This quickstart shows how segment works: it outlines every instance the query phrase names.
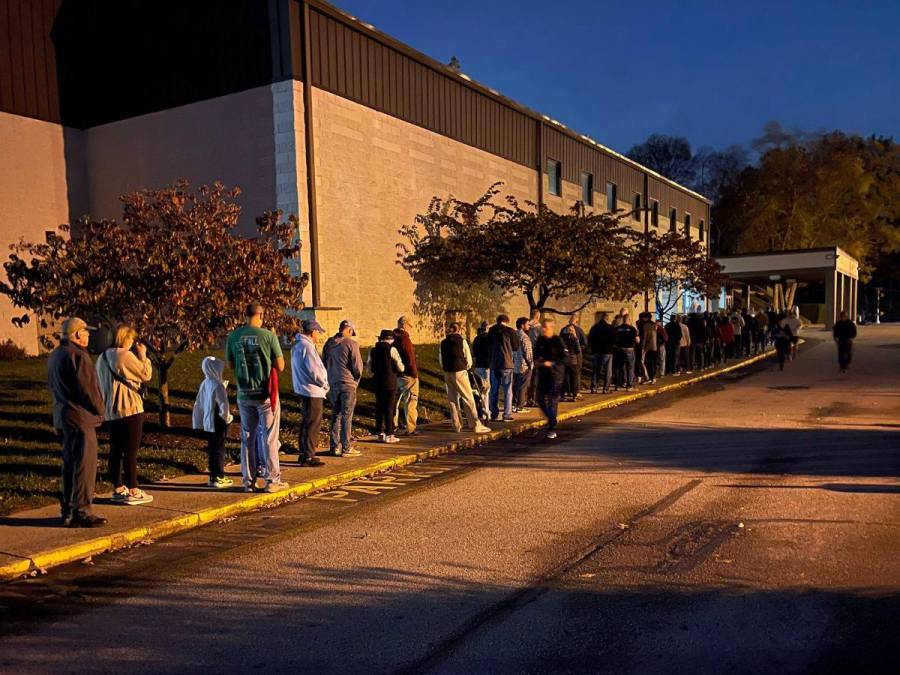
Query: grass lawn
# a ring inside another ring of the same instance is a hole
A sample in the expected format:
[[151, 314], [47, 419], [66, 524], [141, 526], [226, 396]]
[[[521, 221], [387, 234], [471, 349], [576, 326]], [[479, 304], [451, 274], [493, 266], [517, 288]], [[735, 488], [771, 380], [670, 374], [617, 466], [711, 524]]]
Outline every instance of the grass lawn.
[[[59, 490], [61, 461], [59, 444], [52, 426], [50, 397], [46, 384], [46, 357], [0, 362], [0, 515], [56, 502]], [[191, 414], [196, 391], [202, 378], [200, 364], [203, 357], [212, 354], [222, 357], [222, 352], [212, 351], [182, 354], [171, 370], [170, 388], [173, 410], [173, 429], [165, 430], [158, 427], [156, 389], [152, 388], [146, 404], [147, 413], [143, 446], [139, 456], [139, 477], [143, 482], [190, 473], [201, 473], [206, 471], [205, 441], [191, 427]], [[448, 414], [442, 376], [437, 359], [437, 344], [417, 346], [421, 380], [419, 406], [420, 423], [443, 421]], [[281, 438], [288, 451], [296, 452], [296, 428], [299, 418], [299, 409], [292, 391], [289, 364], [279, 381], [282, 398]], [[367, 435], [374, 427], [374, 396], [369, 379], [364, 378], [359, 390], [355, 418], [354, 436]], [[108, 450], [106, 435], [101, 429], [97, 492], [112, 489], [105, 479]], [[236, 449], [238, 445], [237, 423], [229, 429], [229, 449]], [[233, 383], [229, 389], [233, 413], [237, 413]], [[367, 348], [362, 351], [364, 361], [368, 352]]]

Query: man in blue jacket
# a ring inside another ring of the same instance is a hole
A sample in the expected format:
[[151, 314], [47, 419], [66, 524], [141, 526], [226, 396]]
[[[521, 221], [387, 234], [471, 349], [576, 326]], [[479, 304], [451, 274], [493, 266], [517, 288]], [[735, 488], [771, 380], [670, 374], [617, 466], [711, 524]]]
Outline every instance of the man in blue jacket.
[[300, 399], [301, 418], [298, 437], [299, 465], [319, 466], [325, 463], [316, 458], [316, 450], [323, 417], [324, 399], [329, 389], [327, 371], [317, 351], [317, 342], [325, 331], [317, 321], [304, 319], [301, 323], [301, 331], [292, 349], [291, 356], [293, 389]]
[[504, 393], [504, 405], [503, 422], [512, 422], [513, 402], [514, 355], [520, 348], [520, 340], [518, 334], [509, 324], [510, 320], [507, 315], [502, 314], [497, 317], [496, 325], [492, 326], [489, 333], [491, 344], [490, 379], [491, 384], [490, 397], [490, 411], [492, 420], [499, 421], [499, 398], [501, 388]]

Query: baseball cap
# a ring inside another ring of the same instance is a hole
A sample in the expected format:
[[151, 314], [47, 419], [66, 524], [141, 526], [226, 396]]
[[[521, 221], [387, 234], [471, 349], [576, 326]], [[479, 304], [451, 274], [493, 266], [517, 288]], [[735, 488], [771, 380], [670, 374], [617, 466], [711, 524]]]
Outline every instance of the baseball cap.
[[61, 335], [67, 337], [74, 335], [81, 330], [96, 330], [97, 327], [89, 325], [79, 317], [69, 317], [63, 323], [61, 329]]
[[342, 332], [344, 329], [349, 328], [351, 329], [351, 334], [355, 336], [356, 334], [354, 324], [349, 320], [342, 320], [339, 325], [339, 331], [337, 332]]
[[306, 319], [301, 321], [301, 328], [304, 333], [318, 332], [324, 334], [326, 331], [316, 320], [312, 319]]

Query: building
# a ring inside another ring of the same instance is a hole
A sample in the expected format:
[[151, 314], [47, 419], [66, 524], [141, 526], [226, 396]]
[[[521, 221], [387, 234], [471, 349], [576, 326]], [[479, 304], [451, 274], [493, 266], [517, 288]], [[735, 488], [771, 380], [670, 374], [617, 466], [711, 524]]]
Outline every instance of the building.
[[[312, 275], [307, 306], [330, 328], [340, 316], [353, 316], [365, 341], [412, 308], [412, 279], [395, 263], [398, 226], [412, 221], [434, 195], [474, 198], [498, 180], [515, 196], [565, 209], [578, 198], [598, 208], [641, 209], [635, 227], [677, 227], [702, 240], [707, 237], [710, 204], [702, 197], [399, 42], [320, 0], [0, 0], [0, 235], [2, 248], [18, 237], [42, 238], [46, 229], [88, 213], [96, 217], [120, 217], [118, 195], [138, 189], [163, 186], [182, 176], [196, 185], [217, 180], [242, 189], [244, 227], [273, 206], [301, 215], [302, 267]], [[0, 339], [11, 338], [33, 351], [37, 346], [36, 328], [14, 329], [9, 321], [14, 309], [0, 296]]]

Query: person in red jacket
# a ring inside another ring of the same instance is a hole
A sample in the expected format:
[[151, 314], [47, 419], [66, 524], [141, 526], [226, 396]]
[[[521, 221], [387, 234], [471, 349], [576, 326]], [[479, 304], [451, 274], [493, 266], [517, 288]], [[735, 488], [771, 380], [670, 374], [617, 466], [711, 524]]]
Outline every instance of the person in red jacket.
[[419, 373], [417, 367], [415, 349], [409, 334], [411, 323], [405, 316], [400, 316], [397, 327], [394, 331], [395, 339], [394, 346], [399, 353], [404, 367], [404, 372], [398, 379], [398, 388], [399, 394], [397, 410], [395, 417], [395, 426], [403, 430], [406, 435], [417, 435], [417, 406], [419, 394]]

